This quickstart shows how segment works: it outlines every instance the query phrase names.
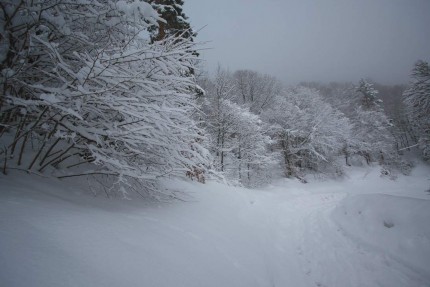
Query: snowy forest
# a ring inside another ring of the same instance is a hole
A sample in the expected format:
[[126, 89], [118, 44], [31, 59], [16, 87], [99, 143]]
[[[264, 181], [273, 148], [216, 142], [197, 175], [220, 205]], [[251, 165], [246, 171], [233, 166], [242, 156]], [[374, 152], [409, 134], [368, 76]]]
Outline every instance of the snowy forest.
[[[171, 6], [152, 1], [86, 1], [71, 3], [60, 1], [6, 1], [2, 4], [1, 73], [2, 98], [0, 104], [1, 137], [2, 143], [1, 157], [3, 175], [14, 169], [61, 178], [92, 175], [99, 175], [113, 183], [111, 190], [140, 189], [155, 193], [157, 180], [165, 176], [189, 177], [204, 183], [206, 177], [222, 177], [232, 183], [248, 187], [261, 186], [276, 177], [296, 177], [305, 182], [308, 174], [326, 177], [342, 176], [344, 166], [378, 163], [382, 174], [393, 177], [398, 173], [408, 174], [411, 164], [401, 156], [406, 150], [419, 149], [424, 160], [430, 159], [430, 70], [427, 62], [418, 61], [413, 69], [409, 86], [379, 86], [383, 93], [378, 92], [378, 86], [362, 78], [355, 83], [332, 83], [327, 85], [309, 82], [287, 88], [276, 77], [249, 70], [227, 71], [220, 66], [212, 77], [199, 68], [199, 51], [202, 47], [193, 40], [195, 35], [182, 11], [180, 1]], [[384, 96], [391, 106], [385, 105]]]
[[[113, 198], [146, 198], [146, 202], [187, 201], [170, 182], [178, 180], [177, 186], [188, 184], [190, 190], [209, 189], [244, 189], [256, 199], [260, 190], [283, 181], [296, 183], [294, 188], [313, 190], [315, 183], [326, 184], [350, 178], [350, 170], [373, 170], [377, 181], [396, 186], [397, 182], [408, 181], [417, 165], [424, 169], [423, 186], [428, 189], [428, 166], [430, 159], [430, 64], [419, 57], [411, 66], [409, 82], [390, 85], [375, 82], [365, 76], [354, 81], [324, 83], [311, 79], [292, 85], [279, 80], [279, 76], [245, 68], [232, 70], [223, 62], [213, 72], [207, 69], [201, 55], [210, 45], [197, 40], [196, 27], [192, 27], [181, 0], [0, 0], [0, 165], [2, 176], [2, 192], [14, 185], [19, 191], [21, 182], [34, 182], [28, 186], [37, 186], [40, 179], [58, 186], [80, 183], [96, 197]], [[430, 276], [426, 258], [419, 258], [419, 252], [404, 259], [405, 266], [418, 266], [413, 276], [396, 260], [394, 272], [406, 275], [400, 279], [384, 275], [365, 285], [363, 279], [349, 282], [312, 279], [312, 285], [298, 279], [293, 286], [427, 286], [425, 282]], [[177, 285], [154, 283], [140, 286], [285, 286], [279, 276], [271, 283], [250, 283], [215, 280], [212, 285], [204, 283], [204, 274], [199, 280]], [[12, 239], [2, 234], [2, 230], [15, 230], [6, 221], [0, 222], [0, 267], [13, 257], [3, 246], [11, 246]], [[0, 274], [0, 282], [8, 282], [7, 286], [29, 286], [15, 270]], [[418, 245], [424, 255], [430, 252], [430, 230], [426, 227]], [[120, 286], [97, 282], [70, 280], [70, 286]], [[14, 218], [14, 208], [8, 205], [7, 195], [3, 195], [4, 211], [0, 217]], [[419, 218], [428, 220], [428, 200], [424, 201]], [[234, 190], [221, 202], [240, 201]], [[49, 276], [33, 286], [59, 286], [48, 280]], [[396, 224], [384, 219], [382, 227], [388, 230]], [[380, 199], [370, 198], [362, 206], [369, 206]], [[277, 252], [275, 265], [279, 267], [282, 261]], [[391, 200], [381, 199], [380, 207]], [[254, 266], [246, 270], [263, 270]], [[50, 258], [41, 257], [43, 262], [49, 262]], [[196, 217], [205, 213], [202, 207]], [[316, 252], [313, 258], [325, 255]], [[243, 262], [254, 262], [248, 257]], [[122, 286], [138, 286], [130, 283]]]

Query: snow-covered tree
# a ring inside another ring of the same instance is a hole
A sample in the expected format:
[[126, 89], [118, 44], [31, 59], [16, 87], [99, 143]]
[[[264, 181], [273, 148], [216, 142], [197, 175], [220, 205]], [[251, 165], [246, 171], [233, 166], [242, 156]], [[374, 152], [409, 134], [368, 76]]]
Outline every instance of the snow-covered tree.
[[353, 111], [352, 120], [354, 125], [353, 132], [356, 144], [357, 145], [352, 148], [355, 149], [354, 153], [364, 157], [367, 163], [376, 161], [383, 165], [391, 165], [398, 157], [395, 145], [395, 139], [391, 131], [392, 125], [385, 113], [382, 106], [382, 101], [377, 97], [378, 91], [374, 89], [372, 84], [362, 79], [357, 88], [357, 98], [360, 99], [360, 105]]
[[374, 109], [379, 106], [382, 102], [383, 101], [378, 98], [378, 92], [377, 90], [373, 88], [373, 84], [363, 79], [361, 79], [356, 89], [359, 94], [360, 92], [361, 96], [361, 105], [364, 109], [371, 110], [369, 109]]
[[234, 101], [239, 104], [244, 105], [250, 108], [250, 111], [256, 114], [260, 114], [264, 110], [270, 107], [273, 105], [275, 97], [281, 93], [281, 86], [278, 80], [274, 77], [267, 75], [262, 75], [254, 71], [248, 70], [239, 70], [234, 73], [235, 87], [236, 89]]
[[[381, 165], [381, 174], [384, 175], [394, 176], [397, 171], [407, 174], [410, 170], [410, 164], [402, 160], [399, 155], [399, 144], [397, 135], [400, 131], [387, 116], [383, 105], [383, 101], [379, 99], [377, 90], [375, 90], [371, 84], [363, 80], [359, 84], [354, 95], [355, 99], [351, 101], [354, 107], [351, 111], [347, 114], [353, 125], [351, 143], [346, 150], [347, 154], [352, 157], [363, 160], [368, 164], [375, 162]], [[358, 163], [356, 159], [353, 163]]]
[[302, 177], [304, 170], [312, 170], [322, 172], [329, 172], [328, 167], [335, 167], [334, 172], [338, 172], [335, 160], [335, 156], [339, 155], [342, 149], [350, 137], [350, 131], [351, 127], [347, 118], [340, 112], [324, 102], [316, 90], [303, 87], [298, 87], [291, 90], [283, 97], [278, 97], [275, 106], [262, 114], [262, 119], [271, 124], [271, 129], [272, 138], [276, 140], [276, 147], [282, 152], [286, 176], [293, 176]]
[[266, 180], [269, 175], [267, 174], [267, 170], [274, 162], [271, 152], [267, 149], [271, 142], [270, 137], [266, 135], [263, 129], [263, 123], [258, 116], [249, 112], [246, 108], [242, 108], [235, 104], [231, 103], [230, 105], [232, 112], [236, 115], [234, 123], [234, 128], [235, 132], [232, 136], [234, 140], [234, 149], [231, 151], [235, 154], [232, 163], [235, 167], [236, 165], [239, 182], [247, 186], [257, 186]]
[[426, 160], [430, 160], [430, 71], [429, 64], [424, 61], [418, 61], [415, 66], [412, 72], [412, 81], [409, 88], [404, 92], [404, 99], [407, 109], [407, 113], [418, 139], [418, 143], [424, 159]]
[[237, 104], [231, 101], [235, 98], [235, 85], [233, 77], [228, 71], [224, 70], [219, 67], [213, 80], [205, 79], [202, 84], [206, 91], [205, 102], [203, 106], [203, 110], [206, 114], [205, 127], [211, 142], [210, 148], [215, 158], [215, 166], [228, 178], [246, 186], [254, 186], [259, 184], [268, 175], [264, 173], [264, 168], [271, 164], [272, 159], [267, 149], [270, 140], [268, 136], [264, 135], [261, 121], [257, 115], [251, 113], [248, 108]]
[[152, 39], [158, 41], [164, 39], [169, 36], [173, 35], [177, 36], [181, 35], [181, 37], [186, 38], [191, 38], [196, 37], [192, 30], [188, 21], [187, 22], [188, 18], [185, 14], [183, 10], [184, 0], [148, 0], [148, 1], [160, 15], [163, 20], [160, 20], [157, 25], [149, 27], [152, 34]]
[[354, 124], [353, 133], [355, 139], [355, 146], [352, 147], [353, 153], [362, 156], [366, 161], [368, 163], [377, 161], [382, 164], [389, 162], [392, 159], [396, 157], [397, 153], [395, 146], [395, 139], [390, 131], [391, 124], [384, 113], [379, 110], [367, 110], [362, 107], [358, 107], [355, 112], [353, 123]]
[[[119, 183], [130, 186], [130, 180], [144, 181], [149, 187], [158, 177], [168, 174], [182, 175], [204, 171], [209, 155], [201, 146], [202, 134], [190, 116], [194, 111], [192, 91], [196, 83], [187, 71], [194, 66], [195, 57], [191, 52], [195, 47], [190, 38], [184, 38], [179, 41], [175, 35], [153, 43], [149, 39], [148, 28], [162, 20], [150, 4], [142, 1], [113, 1], [109, 0], [89, 1], [40, 1], [11, 1], [2, 3], [1, 46], [3, 50], [0, 67], [1, 82], [3, 90], [0, 109], [2, 130], [2, 143], [6, 146], [2, 154], [6, 166], [41, 172], [51, 169], [56, 176], [62, 177], [91, 174], [113, 175]], [[29, 142], [35, 151], [31, 152]]]

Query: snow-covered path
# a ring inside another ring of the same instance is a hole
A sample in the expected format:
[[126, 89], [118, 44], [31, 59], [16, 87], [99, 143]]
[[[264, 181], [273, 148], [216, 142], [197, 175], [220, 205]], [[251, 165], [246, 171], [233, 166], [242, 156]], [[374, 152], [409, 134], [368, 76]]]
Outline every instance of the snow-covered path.
[[424, 192], [427, 183], [424, 177], [402, 178], [395, 182], [380, 179], [377, 173], [373, 177], [361, 174], [343, 182], [312, 183], [306, 185], [287, 181], [263, 190], [249, 190], [212, 183], [205, 185], [175, 181], [165, 184], [168, 188], [185, 191], [192, 196], [189, 201], [155, 205], [134, 201], [115, 200], [85, 195], [73, 184], [66, 186], [61, 182], [54, 183], [37, 179], [23, 181], [18, 177], [0, 178], [0, 286], [197, 286], [294, 286], [344, 287], [349, 286], [430, 286], [430, 206], [429, 195]]
[[290, 275], [289, 269], [284, 269], [285, 265], [279, 265], [279, 274], [283, 274], [272, 286], [285, 286], [285, 282], [287, 282], [297, 275], [294, 286], [425, 286], [430, 277], [424, 278], [414, 270], [407, 267], [388, 256], [383, 252], [367, 245], [363, 245], [352, 239], [343, 232], [342, 228], [333, 221], [332, 216], [333, 210], [346, 195], [339, 193], [325, 193], [327, 194], [305, 195], [299, 196], [293, 200], [287, 201], [280, 205], [278, 212], [278, 224], [270, 225], [279, 227], [274, 237], [281, 256], [286, 255], [290, 264], [299, 265], [299, 270]]

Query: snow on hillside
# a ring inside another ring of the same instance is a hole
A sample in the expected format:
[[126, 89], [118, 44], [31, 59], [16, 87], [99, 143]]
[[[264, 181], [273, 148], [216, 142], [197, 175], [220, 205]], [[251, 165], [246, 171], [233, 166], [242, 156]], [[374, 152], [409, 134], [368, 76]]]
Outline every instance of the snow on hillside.
[[429, 188], [429, 168], [419, 167], [408, 177], [400, 177], [395, 181], [379, 177], [378, 170], [373, 168], [348, 170], [349, 178], [341, 181], [313, 182], [302, 184], [293, 180], [284, 180], [262, 190], [249, 190], [211, 182], [205, 185], [173, 180], [165, 183], [165, 187], [188, 195], [187, 200], [164, 203], [137, 200], [106, 199], [101, 193], [96, 197], [85, 190], [86, 183], [78, 181], [59, 181], [15, 173], [0, 179], [0, 286], [236, 286], [317, 286], [321, 287], [348, 286], [430, 286], [430, 194], [425, 191]]
[[376, 248], [374, 252], [379, 252], [385, 253], [399, 261], [425, 274], [425, 270], [430, 266], [430, 249], [429, 251], [430, 227], [429, 223], [430, 215], [430, 202], [427, 200], [421, 200], [404, 197], [378, 194], [366, 195], [352, 196], [343, 201], [341, 205], [336, 208], [333, 214], [334, 220], [340, 224], [347, 234], [352, 236], [362, 244], [368, 244], [367, 249]]

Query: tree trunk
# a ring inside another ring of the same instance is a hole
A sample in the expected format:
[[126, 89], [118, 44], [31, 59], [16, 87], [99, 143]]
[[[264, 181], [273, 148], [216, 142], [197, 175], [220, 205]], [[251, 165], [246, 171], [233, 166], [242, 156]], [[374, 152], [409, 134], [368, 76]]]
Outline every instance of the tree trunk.
[[241, 172], [241, 162], [242, 164], [241, 159], [242, 159], [241, 156], [241, 146], [239, 142], [238, 157], [239, 163], [238, 168], [238, 172], [239, 182], [242, 183]]
[[224, 135], [222, 135], [221, 140], [221, 151], [220, 155], [221, 171], [224, 171]]

